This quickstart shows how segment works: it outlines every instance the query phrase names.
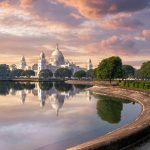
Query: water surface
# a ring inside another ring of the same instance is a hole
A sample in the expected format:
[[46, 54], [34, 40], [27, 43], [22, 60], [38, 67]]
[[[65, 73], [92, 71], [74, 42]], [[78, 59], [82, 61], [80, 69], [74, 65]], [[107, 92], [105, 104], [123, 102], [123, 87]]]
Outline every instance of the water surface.
[[75, 85], [77, 86], [61, 83], [11, 83], [1, 82], [0, 85], [0, 149], [5, 150], [63, 150], [67, 148], [98, 137], [103, 135], [124, 125], [129, 123], [137, 118], [141, 111], [141, 107], [138, 103], [134, 103], [129, 101], [110, 97], [95, 95], [86, 90], [86, 86], [82, 85]]

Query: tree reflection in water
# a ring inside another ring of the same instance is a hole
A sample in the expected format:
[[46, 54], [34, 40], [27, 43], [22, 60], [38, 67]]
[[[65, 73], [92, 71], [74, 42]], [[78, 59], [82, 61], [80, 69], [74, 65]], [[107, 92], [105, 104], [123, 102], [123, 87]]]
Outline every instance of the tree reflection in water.
[[33, 96], [37, 96], [39, 101], [40, 106], [43, 107], [45, 106], [47, 100], [50, 101], [51, 107], [55, 110], [57, 115], [58, 115], [59, 109], [62, 108], [65, 101], [65, 99], [67, 99], [74, 96], [85, 88], [87, 88], [87, 86], [81, 85], [74, 86], [74, 85], [63, 83], [65, 82], [38, 82], [34, 83], [26, 82], [0, 82], [0, 95], [5, 95], [5, 96], [9, 94], [14, 95], [18, 95], [18, 93], [22, 103], [23, 104], [24, 104], [28, 96], [28, 95], [32, 94]]
[[72, 85], [71, 84], [67, 84], [63, 82], [55, 82], [54, 85], [57, 91], [63, 92], [67, 92], [71, 90], [72, 90]]
[[39, 86], [41, 90], [45, 90], [46, 91], [50, 90], [53, 86], [53, 83], [51, 82], [39, 82]]
[[121, 101], [120, 99], [108, 97], [106, 96], [98, 96], [96, 97], [100, 100], [97, 101], [97, 113], [99, 117], [103, 120], [108, 122], [109, 123], [114, 124], [120, 122], [121, 118], [121, 112], [123, 108], [123, 102], [126, 102], [127, 103], [126, 99], [125, 101]]

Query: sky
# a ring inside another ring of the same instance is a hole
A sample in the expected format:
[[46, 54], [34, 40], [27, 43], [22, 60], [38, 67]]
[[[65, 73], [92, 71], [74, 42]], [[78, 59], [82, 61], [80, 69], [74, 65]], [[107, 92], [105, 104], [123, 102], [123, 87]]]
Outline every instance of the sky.
[[45, 52], [48, 60], [49, 60], [52, 52], [55, 48], [57, 43], [59, 43], [59, 49], [63, 52], [66, 59], [84, 67], [90, 57], [95, 67], [96, 67], [102, 59], [112, 56], [120, 56], [122, 59], [124, 64], [130, 64], [137, 68], [144, 62], [150, 60], [150, 0], [0, 0], [0, 63], [14, 64], [14, 63], [18, 65], [22, 55], [24, 55], [29, 65], [37, 63], [41, 51]]

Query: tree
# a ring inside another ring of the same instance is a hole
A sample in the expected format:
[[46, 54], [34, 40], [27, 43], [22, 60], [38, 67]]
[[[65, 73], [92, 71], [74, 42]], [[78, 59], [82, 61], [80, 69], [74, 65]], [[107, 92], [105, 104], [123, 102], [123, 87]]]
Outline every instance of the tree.
[[94, 69], [91, 69], [86, 72], [86, 76], [89, 78], [93, 78], [91, 79], [95, 78], [95, 74]]
[[39, 74], [39, 78], [46, 79], [48, 79], [52, 77], [53, 75], [52, 71], [47, 69], [42, 69], [44, 70], [41, 70]]
[[84, 77], [86, 77], [86, 72], [84, 70], [80, 70], [76, 72], [75, 71], [74, 77], [76, 77], [80, 79]]
[[55, 77], [66, 78], [64, 77], [69, 77], [69, 79], [72, 75], [72, 73], [70, 69], [66, 68], [60, 68], [56, 70], [55, 73]]
[[149, 79], [150, 77], [150, 61], [146, 61], [148, 62], [143, 63], [140, 69], [140, 73], [143, 78]]
[[99, 63], [98, 68], [96, 70], [97, 78], [100, 79], [109, 79], [109, 80], [111, 84], [111, 80], [115, 78], [121, 78], [122, 76], [122, 59], [121, 61], [120, 57], [112, 56], [114, 57], [107, 58], [103, 60]]
[[5, 64], [0, 64], [0, 78], [2, 79], [6, 79], [10, 78], [11, 75], [10, 72], [9, 66]]
[[12, 70], [11, 72], [11, 76], [14, 77], [19, 77], [23, 75], [24, 70], [20, 69], [15, 69], [17, 70]]
[[30, 78], [31, 76], [35, 76], [35, 72], [32, 70], [25, 70], [22, 74], [22, 75], [27, 77]]
[[135, 73], [135, 70], [132, 66], [128, 65], [124, 65], [122, 66], [123, 72], [123, 78], [125, 78], [125, 79], [130, 77], [134, 77]]

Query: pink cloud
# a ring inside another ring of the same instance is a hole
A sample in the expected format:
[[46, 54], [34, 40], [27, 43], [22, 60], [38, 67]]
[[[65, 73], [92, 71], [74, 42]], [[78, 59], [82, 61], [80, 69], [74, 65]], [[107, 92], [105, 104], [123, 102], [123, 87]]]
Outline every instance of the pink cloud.
[[108, 18], [102, 19], [105, 21], [100, 21], [99, 25], [101, 25], [99, 26], [105, 29], [109, 29], [110, 30], [115, 29], [119, 30], [117, 29], [133, 30], [137, 29], [138, 28], [143, 26], [143, 23], [139, 20], [135, 18], [130, 15], [124, 14], [120, 14], [116, 15], [111, 17], [112, 18]]
[[106, 0], [72, 0], [58, 0], [58, 1], [63, 3], [68, 6], [71, 6], [75, 8], [84, 16], [88, 18], [97, 18], [101, 16], [101, 15], [108, 14], [115, 14], [121, 12], [132, 12], [137, 11], [143, 9], [147, 7], [149, 7], [149, 0], [125, 0], [127, 1], [113, 0], [108, 1]]
[[[119, 36], [113, 35], [115, 36], [112, 36], [106, 39], [102, 40], [98, 42], [87, 45], [87, 47], [86, 47], [89, 53], [101, 54], [105, 55], [109, 54], [107, 55], [130, 55], [134, 54], [135, 50], [135, 45], [134, 41], [127, 37], [123, 36]], [[137, 52], [137, 49], [136, 50]]]
[[146, 38], [150, 38], [150, 29], [147, 29], [142, 31], [142, 35]]

